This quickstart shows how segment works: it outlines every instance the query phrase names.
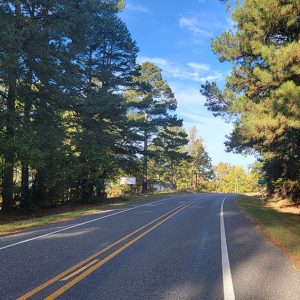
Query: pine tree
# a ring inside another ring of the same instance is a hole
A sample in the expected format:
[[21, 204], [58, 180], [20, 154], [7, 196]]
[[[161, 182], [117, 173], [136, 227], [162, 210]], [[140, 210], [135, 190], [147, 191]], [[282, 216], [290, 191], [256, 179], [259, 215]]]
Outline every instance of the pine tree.
[[116, 14], [119, 10], [115, 7], [104, 3], [92, 21], [84, 39], [85, 45], [83, 52], [78, 55], [77, 65], [83, 76], [83, 82], [84, 92], [75, 109], [79, 124], [80, 130], [75, 138], [76, 149], [80, 152], [79, 159], [79, 175], [77, 192], [80, 196], [82, 202], [89, 202], [95, 199], [99, 200], [105, 198], [105, 180], [115, 174], [118, 163], [130, 148], [126, 142], [124, 134], [126, 118], [126, 107], [122, 98], [117, 92], [120, 88], [128, 83], [136, 65], [135, 61], [138, 49], [123, 21]]
[[[299, 17], [300, 13], [299, 0], [283, 1], [246, 0], [236, 6], [232, 15], [236, 25], [236, 30], [223, 33], [212, 43], [213, 49], [221, 61], [229, 61], [234, 65], [231, 74], [228, 78], [225, 89], [221, 90], [213, 83], [208, 83], [202, 87], [202, 92], [207, 98], [207, 107], [216, 114], [224, 117], [234, 122], [234, 129], [226, 144], [228, 150], [240, 153], [258, 153], [265, 164], [265, 171], [271, 187], [277, 187], [285, 194], [290, 196], [296, 200], [299, 196], [300, 186], [299, 178], [300, 162], [300, 123], [299, 112], [300, 94], [299, 47], [300, 25]], [[280, 182], [292, 182], [287, 190]]]
[[3, 106], [2, 117], [4, 129], [2, 133], [1, 149], [3, 156], [3, 175], [2, 198], [2, 211], [5, 213], [10, 213], [13, 207], [13, 203], [14, 185], [13, 181], [15, 158], [15, 134], [17, 123], [16, 107], [17, 93], [17, 82], [20, 75], [21, 68], [19, 60], [21, 50], [24, 40], [22, 26], [24, 19], [21, 12], [21, 5], [19, 1], [15, 1], [11, 2], [7, 1], [0, 4], [0, 26], [1, 30], [0, 35], [0, 65], [2, 66], [0, 72], [0, 84], [2, 87], [2, 97], [4, 104]]
[[124, 95], [128, 105], [129, 111], [128, 116], [130, 125], [136, 131], [138, 138], [141, 142], [141, 148], [140, 152], [143, 158], [142, 174], [142, 193], [146, 194], [148, 189], [148, 171], [149, 145], [156, 136], [161, 128], [169, 126], [175, 126], [180, 125], [181, 121], [177, 119], [176, 115], [172, 114], [176, 109], [177, 104], [173, 93], [167, 82], [162, 78], [161, 71], [158, 67], [151, 63], [145, 62], [140, 67], [139, 74], [132, 77], [132, 87], [126, 91]]
[[[125, 25], [116, 14], [124, 7], [123, 1], [115, 0], [105, 1], [87, 0], [53, 1], [6, 1], [0, 3], [0, 126], [0, 156], [3, 167], [3, 181], [1, 181], [2, 201], [2, 213], [9, 213], [15, 205], [28, 208], [33, 204], [39, 206], [54, 206], [78, 197], [75, 192], [83, 170], [93, 173], [87, 185], [92, 185], [92, 189], [103, 192], [105, 177], [108, 169], [113, 173], [118, 168], [122, 168], [127, 156], [132, 156], [131, 141], [127, 141], [126, 106], [119, 92], [120, 86], [127, 84], [135, 65], [137, 47]], [[14, 182], [14, 174], [22, 168], [22, 182]]]
[[177, 172], [179, 168], [180, 163], [185, 160], [189, 160], [189, 156], [185, 149], [185, 147], [188, 142], [187, 135], [184, 129], [180, 126], [172, 127], [168, 126], [165, 128], [161, 129], [157, 135], [153, 140], [153, 144], [149, 147], [149, 151], [152, 162], [152, 168], [150, 168], [150, 172], [152, 173], [152, 177], [157, 177], [164, 182], [171, 183], [174, 188], [176, 187]]

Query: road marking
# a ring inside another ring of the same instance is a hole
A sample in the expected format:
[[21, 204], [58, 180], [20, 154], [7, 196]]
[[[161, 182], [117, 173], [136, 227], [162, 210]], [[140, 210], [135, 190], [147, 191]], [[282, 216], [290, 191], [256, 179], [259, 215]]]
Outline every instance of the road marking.
[[[54, 231], [51, 232], [46, 234], [41, 235], [31, 238], [27, 239], [14, 243], [1, 247], [0, 246], [0, 251], [8, 248], [12, 247], [29, 242], [58, 233], [74, 228], [84, 225], [94, 222], [120, 214], [133, 210], [138, 208], [143, 207], [156, 202], [158, 201], [162, 201], [162, 199], [160, 199], [152, 202], [137, 206], [124, 210], [120, 211], [107, 215], [97, 218], [84, 222], [80, 223]], [[168, 200], [169, 200], [176, 197], [181, 197], [179, 196], [175, 196], [163, 199], [163, 201]]]
[[226, 197], [225, 197], [222, 202], [221, 206], [220, 215], [220, 222], [221, 242], [222, 262], [223, 284], [224, 300], [234, 300], [235, 298], [232, 279], [230, 265], [228, 254], [228, 250], [227, 245], [225, 228], [224, 219], [224, 213], [223, 209], [224, 201], [228, 198]]
[[53, 300], [55, 299], [67, 291], [79, 282], [106, 263], [119, 254], [146, 235], [164, 223], [182, 210], [189, 206], [190, 205], [196, 201], [192, 201], [167, 217], [163, 219], [163, 220], [151, 227], [141, 234], [133, 239], [123, 246], [106, 257], [94, 265], [89, 269], [82, 273], [78, 276], [57, 290], [44, 299], [47, 300]]
[[77, 269], [78, 268], [89, 262], [93, 259], [111, 249], [142, 230], [163, 218], [177, 210], [182, 208], [191, 203], [193, 202], [191, 200], [190, 202], [180, 205], [177, 207], [171, 210], [159, 217], [146, 224], [120, 239], [104, 248], [70, 268], [63, 272], [59, 274], [32, 290], [28, 292], [24, 295], [18, 298], [18, 300], [24, 300], [29, 298], [37, 293], [41, 291], [55, 282], [66, 276]]
[[80, 273], [94, 264], [100, 260], [98, 259], [92, 261], [91, 262], [79, 269], [67, 276], [59, 280], [62, 281], [66, 281], [71, 278]]

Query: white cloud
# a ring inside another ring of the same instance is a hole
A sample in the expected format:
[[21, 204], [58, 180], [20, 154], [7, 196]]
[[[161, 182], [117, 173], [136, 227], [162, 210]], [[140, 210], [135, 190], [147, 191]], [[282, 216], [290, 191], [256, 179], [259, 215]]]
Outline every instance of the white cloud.
[[210, 66], [207, 64], [202, 64], [191, 62], [190, 63], [186, 64], [190, 67], [197, 70], [202, 71], [208, 71], [210, 70]]
[[227, 30], [232, 29], [230, 30], [235, 30], [236, 24], [236, 23], [231, 17], [227, 17], [226, 20], [226, 25], [227, 29], [226, 27]]
[[218, 81], [223, 79], [224, 77], [224, 75], [220, 72], [214, 72], [213, 74], [198, 78], [200, 82], [213, 81]]
[[150, 62], [163, 69], [163, 68], [168, 66], [169, 64], [168, 60], [163, 58], [155, 57], [138, 57], [137, 60], [138, 63], [141, 64], [144, 62]]
[[126, 9], [138, 12], [145, 13], [150, 13], [149, 9], [144, 6], [130, 2], [128, 2], [125, 7]]
[[186, 28], [193, 33], [198, 35], [198, 34], [207, 36], [211, 36], [211, 32], [204, 28], [203, 24], [201, 24], [199, 20], [195, 17], [191, 17], [189, 18], [185, 17], [181, 17], [179, 21], [179, 24], [181, 28]]
[[207, 64], [202, 64], [194, 62], [190, 62], [185, 64], [179, 64], [164, 58], [156, 57], [138, 57], [138, 63], [142, 63], [148, 61], [153, 63], [162, 69], [166, 76], [170, 78], [175, 79], [189, 80], [204, 83], [202, 82], [213, 80], [222, 80], [224, 76], [221, 72], [213, 71], [210, 70], [210, 66]]
[[178, 108], [181, 112], [194, 114], [196, 110], [196, 112], [203, 111], [204, 106], [205, 102], [205, 98], [200, 94], [200, 86], [199, 89], [195, 88], [180, 88], [174, 84], [172, 84], [172, 87], [175, 93], [176, 98], [178, 101]]
[[207, 38], [211, 38], [216, 36], [225, 31], [231, 30], [235, 31], [235, 23], [229, 15], [227, 16], [225, 22], [217, 18], [215, 14], [211, 13], [201, 13], [187, 16], [182, 16], [179, 20], [179, 24], [180, 28], [186, 29], [192, 33], [192, 37], [190, 37], [190, 42], [191, 40], [194, 44], [198, 44], [204, 42], [200, 38], [207, 40]]

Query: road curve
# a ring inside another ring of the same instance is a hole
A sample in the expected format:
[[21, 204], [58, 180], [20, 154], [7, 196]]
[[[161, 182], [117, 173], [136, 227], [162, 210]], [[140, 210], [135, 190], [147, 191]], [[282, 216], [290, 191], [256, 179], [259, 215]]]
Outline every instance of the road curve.
[[67, 222], [52, 224], [22, 233], [0, 238], [0, 299], [131, 299], [226, 299], [281, 299], [296, 300], [300, 299], [300, 275], [293, 268], [289, 260], [263, 236], [255, 230], [236, 206], [233, 195], [219, 194], [187, 194], [162, 199], [149, 203], [128, 207], [124, 209], [81, 217]]

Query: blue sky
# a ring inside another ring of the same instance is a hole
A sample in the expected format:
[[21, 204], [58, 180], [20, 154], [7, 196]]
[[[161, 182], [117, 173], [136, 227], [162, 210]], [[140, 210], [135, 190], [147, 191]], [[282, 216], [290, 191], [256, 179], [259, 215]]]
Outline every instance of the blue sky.
[[212, 80], [223, 86], [226, 75], [230, 72], [230, 65], [226, 63], [220, 63], [211, 50], [210, 43], [212, 39], [233, 26], [230, 15], [225, 6], [217, 0], [127, 0], [125, 9], [120, 15], [127, 25], [133, 37], [137, 41], [140, 51], [137, 62], [151, 61], [163, 69], [163, 75], [175, 93], [178, 104], [178, 116], [184, 120], [184, 127], [188, 130], [194, 125], [198, 128], [199, 134], [203, 139], [214, 165], [223, 160], [232, 164], [247, 166], [255, 161], [254, 157], [247, 157], [225, 152], [224, 142], [231, 129], [231, 125], [218, 118], [213, 117], [204, 105], [205, 100], [199, 91], [201, 84], [208, 80]]

